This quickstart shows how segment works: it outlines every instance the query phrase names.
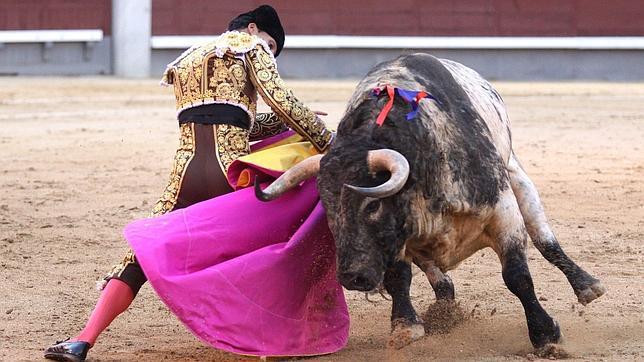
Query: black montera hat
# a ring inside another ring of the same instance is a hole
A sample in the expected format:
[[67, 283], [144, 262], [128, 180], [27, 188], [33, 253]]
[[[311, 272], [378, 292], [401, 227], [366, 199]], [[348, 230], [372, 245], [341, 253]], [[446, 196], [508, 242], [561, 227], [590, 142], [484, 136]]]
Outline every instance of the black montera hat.
[[262, 5], [251, 11], [239, 15], [229, 23], [228, 30], [234, 30], [246, 26], [251, 23], [255, 23], [260, 30], [269, 34], [276, 42], [276, 51], [275, 56], [279, 55], [283, 47], [285, 38], [285, 34], [278, 15], [275, 9], [269, 5]]

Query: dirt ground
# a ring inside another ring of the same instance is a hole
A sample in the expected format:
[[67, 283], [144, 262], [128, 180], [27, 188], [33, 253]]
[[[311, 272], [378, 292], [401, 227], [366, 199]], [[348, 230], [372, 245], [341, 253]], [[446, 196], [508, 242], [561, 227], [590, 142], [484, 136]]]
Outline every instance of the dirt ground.
[[[119, 233], [130, 220], [145, 216], [164, 185], [178, 139], [171, 89], [158, 88], [155, 80], [132, 81], [113, 78], [0, 78], [0, 359], [8, 361], [40, 361], [45, 346], [79, 332], [98, 295], [94, 285], [127, 248]], [[559, 321], [565, 339], [563, 347], [575, 360], [644, 360], [644, 91], [644, 84], [566, 83], [496, 83], [513, 119], [513, 146], [541, 193], [551, 224], [568, 255], [601, 280], [609, 292], [586, 307], [580, 305], [562, 273], [547, 263], [531, 245], [529, 257], [536, 290], [546, 310]], [[334, 355], [304, 359], [308, 361], [341, 361], [514, 360], [535, 359], [528, 337], [524, 315], [519, 301], [504, 287], [497, 258], [489, 249], [480, 251], [451, 273], [462, 311], [467, 318], [446, 334], [432, 334], [401, 350], [386, 349], [391, 303], [376, 294], [366, 300], [363, 293], [346, 292], [352, 319], [349, 344]], [[189, 333], [145, 285], [130, 309], [103, 334], [90, 353], [89, 361], [221, 361], [246, 359], [207, 347]], [[311, 108], [328, 111], [327, 123], [336, 124], [355, 82], [287, 81]], [[412, 286], [412, 301], [421, 314], [435, 301], [428, 282], [419, 273]]]

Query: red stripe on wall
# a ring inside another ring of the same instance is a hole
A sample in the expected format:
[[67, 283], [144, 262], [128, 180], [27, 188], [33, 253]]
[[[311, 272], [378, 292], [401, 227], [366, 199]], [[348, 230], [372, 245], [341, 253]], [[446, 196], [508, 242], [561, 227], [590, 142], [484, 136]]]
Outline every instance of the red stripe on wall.
[[[279, 13], [288, 34], [315, 35], [335, 34], [344, 35], [478, 36], [592, 36], [644, 35], [644, 22], [640, 18], [644, 11], [644, 1], [634, 0], [472, 0], [313, 0], [282, 0], [272, 2]], [[152, 30], [154, 35], [200, 35], [217, 34], [224, 31], [230, 19], [236, 15], [269, 1], [211, 1], [153, 0], [153, 17]]]
[[28, 30], [51, 29], [101, 29], [108, 36], [111, 32], [111, 0], [0, 0], [0, 30]]
[[[635, 0], [439, 0], [281, 0], [273, 2], [279, 13], [288, 34], [315, 35], [400, 35], [423, 36], [644, 36], [644, 1]], [[111, 0], [0, 0], [0, 30], [59, 29], [102, 29], [107, 36], [111, 33]], [[152, 0], [152, 35], [202, 35], [219, 34], [225, 30], [229, 21], [238, 14], [270, 1], [236, 0]]]

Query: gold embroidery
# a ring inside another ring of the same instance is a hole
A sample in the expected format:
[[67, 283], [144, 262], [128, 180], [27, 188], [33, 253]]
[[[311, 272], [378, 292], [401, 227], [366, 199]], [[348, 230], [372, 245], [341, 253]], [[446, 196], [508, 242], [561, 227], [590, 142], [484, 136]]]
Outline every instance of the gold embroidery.
[[167, 185], [164, 190], [160, 198], [153, 207], [150, 217], [158, 216], [166, 213], [172, 210], [176, 203], [185, 171], [188, 165], [194, 156], [195, 151], [194, 130], [194, 125], [190, 123], [180, 125], [180, 139], [179, 146], [175, 154], [174, 162]]
[[180, 111], [203, 104], [222, 103], [237, 105], [246, 111], [251, 119], [255, 118], [256, 104], [244, 91], [248, 82], [248, 77], [242, 54], [253, 49], [257, 46], [264, 47], [265, 43], [258, 37], [246, 33], [234, 32], [226, 32], [213, 41], [191, 48], [169, 65], [164, 75], [162, 82], [174, 84], [177, 110]]
[[169, 65], [163, 80], [175, 84], [175, 93], [178, 111], [203, 104], [224, 103], [236, 105], [247, 111], [251, 120], [255, 119], [256, 109], [255, 94], [245, 94], [249, 81], [285, 123], [312, 142], [319, 151], [324, 151], [330, 143], [332, 136], [320, 119], [300, 102], [284, 84], [277, 71], [274, 58], [263, 41], [258, 37], [245, 33], [232, 31], [225, 33], [213, 41], [191, 48]]
[[223, 125], [214, 125], [215, 148], [216, 156], [224, 173], [226, 176], [230, 164], [239, 157], [244, 156], [250, 153], [249, 135], [249, 131], [235, 126], [222, 124]]
[[270, 54], [261, 46], [255, 46], [254, 50], [246, 53], [246, 63], [249, 68], [248, 73], [253, 84], [264, 100], [279, 117], [282, 120], [301, 135], [306, 137], [315, 146], [318, 151], [323, 152], [330, 145], [332, 137], [332, 133], [327, 129], [322, 121], [309, 109], [300, 102], [284, 84], [277, 71], [275, 62]]
[[272, 136], [277, 135], [289, 129], [283, 122], [281, 122], [275, 113], [258, 113], [256, 116], [255, 121], [250, 131], [249, 138], [250, 136], [250, 141], [254, 141], [263, 139]]
[[216, 43], [219, 48], [227, 49], [232, 52], [238, 54], [247, 52], [257, 43], [250, 34], [239, 32], [231, 31], [224, 34], [217, 39]]

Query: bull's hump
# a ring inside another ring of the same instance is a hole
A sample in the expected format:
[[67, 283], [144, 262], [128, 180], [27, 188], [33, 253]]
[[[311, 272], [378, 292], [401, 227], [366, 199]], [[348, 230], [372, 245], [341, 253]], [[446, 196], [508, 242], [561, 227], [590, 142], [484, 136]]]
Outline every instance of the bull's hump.
[[474, 71], [457, 63], [437, 58], [425, 53], [413, 53], [380, 63], [372, 68], [359, 84], [354, 94], [360, 96], [356, 99], [361, 98], [375, 87], [385, 83], [393, 86], [412, 90], [427, 91], [441, 102], [443, 110], [451, 113], [461, 111], [465, 109], [473, 109], [471, 99], [460, 83], [455, 79], [453, 70], [455, 65], [474, 74], [479, 75]]
[[[433, 173], [430, 166], [425, 176], [429, 178], [428, 183], [438, 193], [445, 195], [477, 209], [497, 203], [501, 190], [507, 187], [504, 164], [494, 143], [489, 129], [482, 115], [478, 112], [469, 95], [442, 60], [427, 54], [410, 54], [399, 58], [393, 63], [405, 69], [407, 76], [438, 99], [442, 116], [424, 123], [431, 128], [442, 122], [441, 128], [434, 128], [430, 133], [446, 156], [443, 165], [447, 174]], [[462, 71], [473, 77], [479, 74], [462, 65]], [[437, 190], [436, 185], [444, 185], [444, 190]], [[445, 185], [448, 178], [452, 186]]]
[[[424, 90], [436, 97], [439, 103], [426, 101], [422, 104], [424, 111], [419, 114], [418, 127], [412, 129], [415, 135], [401, 134], [395, 137], [379, 132], [380, 138], [392, 139], [396, 149], [410, 159], [416, 160], [412, 166], [413, 179], [420, 183], [420, 187], [430, 199], [439, 200], [450, 198], [477, 209], [495, 204], [502, 190], [507, 186], [505, 168], [501, 157], [493, 141], [490, 130], [481, 114], [477, 110], [468, 93], [448, 68], [450, 65], [437, 58], [427, 54], [418, 53], [401, 56], [395, 59], [381, 63], [373, 68], [361, 82], [353, 97], [350, 108], [359, 107], [367, 92], [379, 84], [386, 83], [398, 87], [415, 90]], [[422, 142], [422, 147], [412, 142], [401, 143], [401, 141], [415, 139]], [[402, 128], [395, 132], [413, 132], [411, 128], [403, 131]]]

